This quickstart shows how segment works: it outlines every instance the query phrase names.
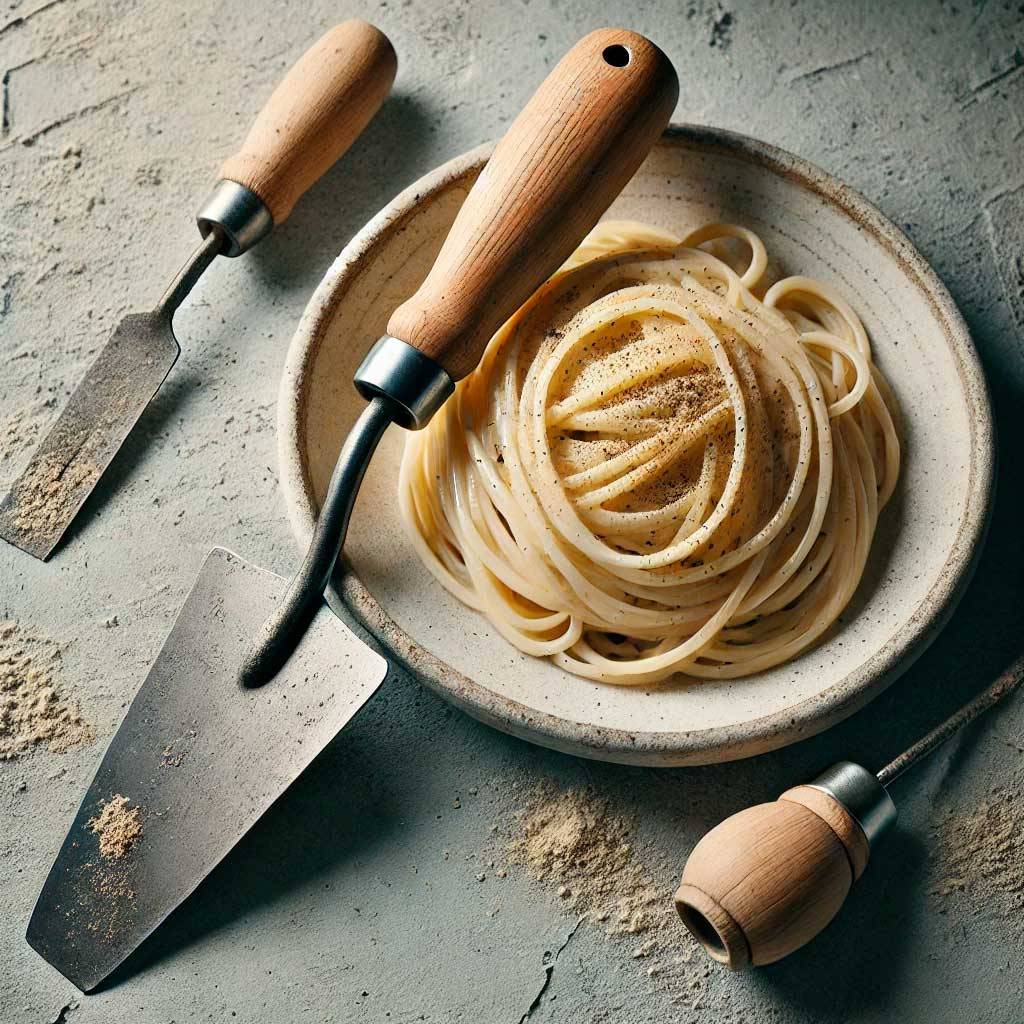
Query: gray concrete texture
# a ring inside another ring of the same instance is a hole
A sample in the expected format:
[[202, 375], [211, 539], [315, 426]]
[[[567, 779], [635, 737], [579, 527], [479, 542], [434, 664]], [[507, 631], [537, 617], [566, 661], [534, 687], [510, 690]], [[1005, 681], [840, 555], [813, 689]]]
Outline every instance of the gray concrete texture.
[[[771, 968], [734, 977], [694, 955], [670, 982], [650, 977], [628, 943], [580, 926], [551, 889], [513, 868], [503, 880], [483, 865], [511, 831], [524, 794], [540, 781], [589, 786], [637, 820], [636, 849], [667, 894], [695, 838], [730, 812], [774, 795], [842, 755], [876, 767], [1010, 663], [1024, 637], [1021, 420], [1024, 382], [1024, 9], [1019, 2], [688, 2], [585, 3], [568, 0], [325, 2], [102, 0], [6, 0], [0, 18], [3, 123], [0, 141], [0, 403], [6, 441], [0, 473], [9, 479], [120, 316], [153, 302], [196, 241], [191, 211], [281, 73], [325, 27], [357, 14], [383, 27], [401, 55], [396, 90], [363, 138], [256, 252], [215, 265], [175, 320], [183, 357], [57, 557], [48, 566], [0, 545], [0, 612], [64, 646], [61, 677], [99, 733], [95, 744], [61, 755], [44, 751], [0, 764], [0, 1012], [3, 1022], [334, 1021], [468, 1021], [1021, 1022], [1024, 1018], [1024, 925], [968, 893], [934, 894], [935, 825], [944, 812], [968, 813], [997, 785], [1019, 792], [1024, 776], [1020, 697], [971, 728], [894, 789], [902, 818], [833, 925], [806, 950]], [[979, 572], [954, 620], [928, 654], [879, 700], [831, 732], [753, 761], [693, 770], [641, 770], [584, 762], [528, 746], [473, 722], [398, 674], [110, 988], [84, 998], [23, 942], [33, 902], [90, 776], [213, 541], [285, 574], [296, 557], [275, 476], [275, 388], [291, 333], [320, 275], [350, 236], [400, 188], [449, 157], [500, 133], [546, 71], [583, 31], [618, 22], [651, 35], [675, 60], [682, 86], [676, 118], [747, 132], [814, 160], [861, 191], [906, 230], [948, 284], [968, 321], [991, 378], [1001, 437], [998, 507]]]

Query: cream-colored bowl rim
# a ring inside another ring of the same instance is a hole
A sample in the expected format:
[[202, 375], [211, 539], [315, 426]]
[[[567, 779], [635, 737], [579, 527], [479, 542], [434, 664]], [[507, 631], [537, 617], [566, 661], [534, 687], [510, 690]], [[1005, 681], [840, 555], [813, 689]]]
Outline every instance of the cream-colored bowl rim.
[[[957, 535], [938, 582], [908, 620], [875, 655], [827, 689], [784, 710], [743, 723], [677, 732], [644, 732], [584, 725], [536, 710], [491, 691], [427, 651], [393, 622], [347, 563], [339, 564], [333, 587], [354, 618], [377, 639], [387, 653], [437, 693], [475, 717], [506, 732], [566, 752], [604, 760], [653, 765], [699, 764], [751, 756], [815, 734], [849, 716], [884, 689], [925, 650], [951, 615], [976, 565], [988, 520], [994, 482], [994, 431], [986, 382], [967, 328], [945, 286], [903, 233], [861, 195], [815, 165], [781, 149], [740, 134], [712, 128], [672, 124], [658, 145], [687, 145], [741, 159], [803, 186], [846, 214], [887, 250], [908, 278], [927, 299], [943, 325], [946, 342], [954, 356], [971, 424], [968, 503]], [[336, 297], [344, 281], [370, 257], [378, 243], [401, 229], [405, 220], [423, 200], [484, 164], [495, 144], [489, 142], [440, 166], [400, 193], [354, 237], [330, 267], [308, 304], [289, 349], [278, 400], [278, 447], [281, 484], [292, 526], [302, 549], [308, 542], [317, 511], [305, 461], [305, 418], [301, 385], [334, 314]]]

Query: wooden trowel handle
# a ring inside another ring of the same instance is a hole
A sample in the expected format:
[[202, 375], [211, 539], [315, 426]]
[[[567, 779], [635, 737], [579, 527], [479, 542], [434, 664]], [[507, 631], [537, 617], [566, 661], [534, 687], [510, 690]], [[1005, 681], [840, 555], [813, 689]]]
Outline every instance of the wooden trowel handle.
[[226, 160], [220, 171], [220, 178], [240, 183], [259, 196], [271, 213], [275, 226], [285, 221], [297, 200], [353, 143], [382, 104], [393, 83], [398, 62], [391, 43], [381, 31], [363, 20], [349, 20], [329, 30], [305, 52], [283, 79], [260, 112], [240, 150]]
[[671, 116], [679, 92], [676, 74], [666, 55], [645, 37], [623, 29], [600, 29], [579, 41], [549, 74], [497, 146], [462, 207], [432, 269], [416, 293], [392, 314], [387, 333], [413, 346], [441, 365], [454, 380], [463, 377], [476, 366], [490, 337], [561, 264], [593, 226], [639, 167]]

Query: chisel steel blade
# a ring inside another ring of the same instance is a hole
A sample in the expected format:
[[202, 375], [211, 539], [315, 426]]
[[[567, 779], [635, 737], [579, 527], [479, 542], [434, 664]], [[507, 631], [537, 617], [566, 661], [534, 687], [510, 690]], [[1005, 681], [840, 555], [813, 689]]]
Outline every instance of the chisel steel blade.
[[[45, 883], [28, 927], [28, 943], [75, 985], [88, 992], [116, 969], [199, 884], [378, 689], [387, 674], [388, 665], [323, 604], [283, 669], [265, 686], [245, 690], [238, 681], [238, 670], [256, 632], [287, 589], [287, 581], [218, 547], [210, 554], [157, 659], [114, 736]], [[126, 807], [142, 831], [118, 857], [103, 853], [95, 823], [103, 808], [119, 797], [127, 799]]]
[[177, 360], [180, 350], [165, 311], [126, 315], [78, 385], [67, 404], [19, 477], [15, 480], [0, 506], [0, 536], [33, 556], [46, 561]]
[[175, 311], [226, 243], [222, 231], [212, 229], [189, 258], [152, 312], [130, 314], [122, 319], [25, 468], [0, 503], [0, 537], [34, 556], [47, 560], [177, 360], [180, 350], [170, 323]]

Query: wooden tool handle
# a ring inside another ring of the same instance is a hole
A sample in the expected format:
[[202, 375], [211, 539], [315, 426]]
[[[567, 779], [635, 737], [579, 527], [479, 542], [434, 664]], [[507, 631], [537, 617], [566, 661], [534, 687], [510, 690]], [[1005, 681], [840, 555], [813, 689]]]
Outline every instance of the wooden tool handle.
[[262, 199], [277, 226], [287, 218], [297, 200], [353, 143], [382, 104], [393, 83], [398, 62], [391, 43], [379, 29], [362, 20], [349, 20], [328, 31], [295, 63], [260, 112], [240, 150], [223, 164], [219, 176], [246, 186]]
[[667, 124], [676, 103], [679, 88], [675, 71], [664, 53], [643, 36], [622, 29], [600, 29], [578, 42], [550, 73], [500, 141], [462, 207], [432, 269], [416, 293], [392, 314], [387, 331], [440, 363], [453, 379], [462, 378], [476, 366], [490, 337], [566, 259], [631, 178]]
[[831, 921], [868, 861], [868, 843], [862, 830], [842, 804], [820, 789], [802, 785], [784, 793], [777, 802], [753, 806], [727, 819], [702, 838], [687, 860], [675, 901], [684, 923], [713, 958], [734, 969], [771, 963], [802, 947]]

